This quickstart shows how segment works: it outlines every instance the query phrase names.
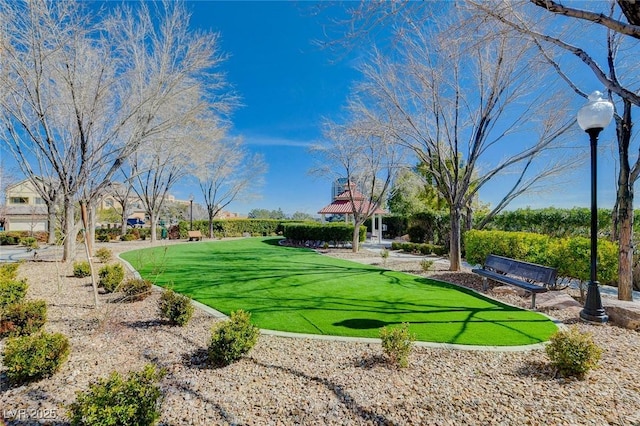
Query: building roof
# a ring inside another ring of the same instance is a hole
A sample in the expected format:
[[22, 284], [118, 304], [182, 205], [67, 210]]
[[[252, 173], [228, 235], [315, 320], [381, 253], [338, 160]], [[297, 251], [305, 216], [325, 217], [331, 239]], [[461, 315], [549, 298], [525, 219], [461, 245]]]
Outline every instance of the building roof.
[[363, 194], [352, 188], [351, 191], [352, 191], [351, 195], [353, 199], [353, 204], [352, 204], [350, 195], [348, 190], [338, 195], [334, 201], [320, 210], [317, 214], [353, 214], [354, 210], [358, 212], [376, 214], [384, 214], [389, 213], [380, 207], [376, 208], [374, 212], [371, 212], [373, 206], [365, 198]]

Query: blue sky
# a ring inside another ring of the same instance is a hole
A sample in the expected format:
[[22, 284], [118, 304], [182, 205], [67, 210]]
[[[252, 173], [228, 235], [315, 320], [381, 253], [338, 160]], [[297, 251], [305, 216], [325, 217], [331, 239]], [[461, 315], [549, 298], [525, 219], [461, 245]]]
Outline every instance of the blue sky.
[[229, 206], [229, 210], [246, 213], [253, 208], [281, 209], [290, 215], [297, 211], [314, 214], [331, 200], [331, 180], [309, 174], [313, 162], [308, 150], [310, 145], [321, 140], [321, 124], [324, 117], [334, 116], [344, 104], [351, 84], [358, 74], [346, 61], [335, 61], [336, 55], [314, 45], [313, 40], [324, 38], [323, 25], [328, 23], [325, 18], [313, 15], [313, 3], [297, 2], [191, 1], [186, 4], [192, 14], [192, 24], [196, 27], [220, 32], [220, 49], [231, 56], [222, 66], [228, 79], [242, 99], [243, 105], [232, 114], [233, 134], [242, 136], [250, 149], [264, 155], [268, 168], [261, 191], [261, 198], [246, 203], [234, 202]]
[[[323, 118], [336, 116], [346, 101], [350, 87], [360, 74], [352, 65], [359, 52], [352, 52], [350, 58], [338, 60], [335, 52], [326, 51], [313, 44], [313, 40], [326, 39], [325, 31], [332, 18], [340, 17], [340, 8], [324, 8], [321, 15], [313, 15], [313, 2], [233, 1], [192, 1], [187, 3], [193, 14], [192, 23], [195, 27], [220, 32], [221, 50], [231, 55], [223, 67], [228, 79], [242, 98], [243, 106], [233, 114], [233, 134], [242, 135], [251, 150], [263, 154], [269, 167], [261, 193], [261, 198], [246, 203], [234, 201], [228, 209], [245, 214], [253, 208], [281, 209], [286, 213], [291, 214], [298, 211], [314, 214], [330, 201], [331, 181], [308, 173], [314, 164], [307, 147], [321, 139], [321, 125]], [[530, 206], [534, 208], [550, 206], [568, 207], [589, 205], [589, 164], [586, 160], [584, 166], [566, 177], [566, 181], [547, 193], [523, 197], [514, 201], [510, 208]], [[611, 208], [615, 195], [614, 151], [610, 148], [614, 135], [611, 126], [601, 136], [602, 155], [599, 159], [599, 206]], [[496, 180], [480, 193], [481, 201], [496, 204], [502, 196], [502, 183]], [[593, 86], [584, 90], [602, 90], [601, 86], [587, 75]], [[585, 134], [584, 140], [576, 141], [588, 151], [588, 139]], [[567, 89], [567, 96], [574, 95]]]
[[[354, 51], [342, 58], [333, 51], [323, 50], [312, 42], [319, 39], [327, 40], [326, 32], [332, 30], [331, 19], [344, 18], [344, 5], [328, 7], [325, 2], [316, 15], [318, 2], [270, 1], [186, 1], [187, 7], [192, 14], [191, 26], [195, 29], [218, 32], [220, 36], [220, 51], [230, 56], [221, 68], [243, 103], [232, 115], [232, 135], [241, 135], [250, 150], [262, 154], [269, 167], [260, 191], [261, 198], [245, 202], [233, 202], [226, 210], [247, 214], [252, 208], [281, 209], [288, 215], [298, 211], [313, 214], [330, 202], [331, 179], [309, 174], [315, 163], [309, 152], [309, 146], [322, 140], [322, 122], [324, 118], [336, 118], [345, 104], [352, 85], [361, 75], [353, 65], [364, 52]], [[543, 195], [538, 194], [517, 199], [509, 208], [555, 206], [559, 207], [588, 206], [590, 201], [589, 188], [589, 164], [586, 160], [584, 166], [567, 177], [565, 182]], [[598, 194], [600, 207], [611, 208], [615, 195], [615, 150], [613, 125], [601, 134], [602, 154], [599, 158]], [[495, 205], [504, 193], [504, 181], [497, 179], [480, 192], [480, 200]], [[185, 182], [172, 190], [176, 197], [186, 199], [193, 192], [196, 203], [202, 199], [197, 184]], [[584, 91], [602, 90], [602, 85], [597, 82], [583, 64], [576, 61], [575, 69], [584, 69]], [[588, 152], [588, 139], [586, 135], [575, 143]], [[584, 101], [576, 99], [576, 111]], [[568, 88], [566, 96], [575, 96]]]

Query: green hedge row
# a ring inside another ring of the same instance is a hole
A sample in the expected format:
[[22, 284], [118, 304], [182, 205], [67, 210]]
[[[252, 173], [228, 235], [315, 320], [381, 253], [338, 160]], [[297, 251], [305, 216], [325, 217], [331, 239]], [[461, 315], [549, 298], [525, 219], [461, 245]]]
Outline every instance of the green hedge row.
[[[590, 222], [591, 214], [589, 208], [576, 207], [569, 209], [550, 208], [534, 209], [527, 208], [501, 212], [484, 228], [488, 230], [496, 230], [522, 232], [530, 232], [559, 237], [579, 236], [588, 237], [590, 233]], [[598, 209], [598, 224], [600, 236], [610, 234], [612, 225], [611, 210]], [[634, 226], [638, 232], [640, 210], [635, 213]], [[474, 221], [478, 221], [483, 218], [479, 215]]]
[[[559, 276], [574, 278], [584, 281], [588, 281], [590, 277], [590, 239], [582, 237], [556, 238], [545, 235], [523, 232], [487, 231], [472, 230], [465, 233], [466, 260], [471, 264], [483, 264], [488, 254], [494, 254], [529, 262], [557, 268]], [[598, 279], [601, 283], [609, 285], [616, 285], [618, 274], [618, 249], [615, 243], [600, 239], [598, 243]]]
[[[284, 225], [284, 237], [295, 244], [301, 244], [308, 241], [323, 242], [335, 245], [343, 244], [351, 242], [353, 238], [354, 226], [349, 224], [343, 223], [318, 224], [314, 223], [288, 223]], [[364, 242], [366, 238], [366, 232], [367, 230], [365, 226], [361, 226], [359, 232], [360, 242]]]
[[[283, 224], [288, 221], [273, 219], [225, 219], [221, 220], [214, 220], [213, 225], [214, 237], [218, 238], [227, 237], [239, 237], [246, 233], [257, 236], [281, 235], [283, 232]], [[198, 220], [193, 222], [193, 230], [199, 230], [205, 236], [209, 235], [209, 220]], [[190, 225], [190, 221], [181, 221], [178, 226], [180, 238], [187, 238]]]
[[392, 242], [391, 249], [394, 250], [402, 250], [409, 253], [419, 253], [425, 255], [434, 254], [440, 256], [447, 254], [447, 250], [444, 246], [424, 243], [398, 242]]

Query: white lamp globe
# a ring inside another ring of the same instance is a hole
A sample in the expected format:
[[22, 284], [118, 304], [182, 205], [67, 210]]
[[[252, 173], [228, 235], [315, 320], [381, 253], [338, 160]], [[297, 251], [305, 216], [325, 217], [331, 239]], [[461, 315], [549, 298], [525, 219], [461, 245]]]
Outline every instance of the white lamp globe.
[[577, 115], [577, 121], [582, 130], [586, 131], [597, 128], [602, 129], [606, 127], [610, 122], [613, 116], [613, 104], [607, 100], [602, 98], [603, 94], [599, 91], [595, 91], [590, 95], [589, 95], [587, 104], [580, 109]]

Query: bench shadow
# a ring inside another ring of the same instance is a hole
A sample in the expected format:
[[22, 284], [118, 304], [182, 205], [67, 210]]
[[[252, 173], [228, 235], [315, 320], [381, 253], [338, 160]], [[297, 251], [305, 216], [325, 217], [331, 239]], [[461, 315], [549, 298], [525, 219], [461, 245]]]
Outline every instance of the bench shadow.
[[551, 364], [543, 361], [532, 361], [521, 365], [516, 371], [516, 375], [523, 377], [532, 377], [541, 380], [548, 381], [557, 379], [558, 376], [557, 371]]

